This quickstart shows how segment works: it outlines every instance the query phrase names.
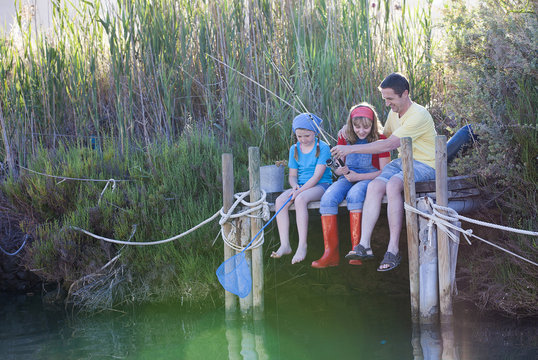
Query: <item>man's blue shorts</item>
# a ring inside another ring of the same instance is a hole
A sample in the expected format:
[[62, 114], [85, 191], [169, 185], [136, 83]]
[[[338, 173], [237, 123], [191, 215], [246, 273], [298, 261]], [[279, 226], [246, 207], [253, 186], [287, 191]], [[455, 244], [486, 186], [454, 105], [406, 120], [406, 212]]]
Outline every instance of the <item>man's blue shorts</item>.
[[[382, 170], [381, 174], [375, 178], [387, 182], [391, 179], [394, 175], [403, 181], [402, 159], [395, 159], [385, 166]], [[416, 182], [427, 181], [435, 179], [435, 169], [419, 161], [413, 160], [414, 178]]]

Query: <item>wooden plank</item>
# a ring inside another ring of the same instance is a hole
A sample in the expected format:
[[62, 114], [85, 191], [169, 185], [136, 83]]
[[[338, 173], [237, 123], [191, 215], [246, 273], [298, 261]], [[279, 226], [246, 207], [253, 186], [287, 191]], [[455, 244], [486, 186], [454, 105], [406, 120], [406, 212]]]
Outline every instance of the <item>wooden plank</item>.
[[[474, 177], [467, 175], [463, 176], [449, 177], [447, 178], [448, 184], [448, 190], [450, 191], [464, 189], [474, 188], [476, 187], [472, 180]], [[421, 182], [417, 182], [415, 187], [417, 193], [428, 192], [436, 192], [436, 180], [431, 181]]]
[[[465, 189], [450, 191], [448, 192], [449, 200], [453, 200], [466, 198], [480, 196], [480, 191], [475, 188], [469, 188]], [[417, 192], [417, 198], [427, 196], [433, 199], [436, 199], [436, 195], [435, 192]], [[308, 209], [319, 209], [320, 205], [320, 201], [313, 201], [308, 204]], [[268, 202], [270, 212], [275, 212], [274, 206], [274, 202]], [[344, 199], [339, 205], [339, 207], [347, 207], [347, 203]], [[271, 197], [276, 199], [279, 193], [270, 193]], [[295, 210], [294, 204], [292, 204], [288, 210]], [[386, 196], [384, 196], [382, 202], [386, 204]]]

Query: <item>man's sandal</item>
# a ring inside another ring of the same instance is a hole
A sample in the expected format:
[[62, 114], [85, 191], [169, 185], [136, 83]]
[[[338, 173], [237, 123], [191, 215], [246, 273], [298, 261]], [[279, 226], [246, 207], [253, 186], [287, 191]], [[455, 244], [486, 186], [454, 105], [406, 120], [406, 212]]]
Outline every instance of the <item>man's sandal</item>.
[[364, 248], [360, 243], [353, 248], [353, 250], [348, 253], [345, 257], [346, 259], [353, 260], [359, 260], [370, 259], [374, 257], [373, 253], [371, 249], [372, 248]]
[[[378, 271], [383, 272], [392, 270], [397, 267], [400, 263], [401, 261], [401, 257], [399, 253], [395, 255], [392, 253], [387, 251], [384, 256], [384, 257], [377, 270]], [[388, 267], [384, 268], [381, 267], [384, 265], [389, 265]]]

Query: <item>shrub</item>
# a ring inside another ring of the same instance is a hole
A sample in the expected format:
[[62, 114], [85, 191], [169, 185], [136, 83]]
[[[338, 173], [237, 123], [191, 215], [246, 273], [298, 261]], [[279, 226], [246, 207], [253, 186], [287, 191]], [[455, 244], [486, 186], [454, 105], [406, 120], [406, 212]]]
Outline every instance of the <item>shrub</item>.
[[[538, 75], [538, 20], [534, 3], [523, 1], [502, 2], [483, 0], [477, 8], [467, 9], [464, 1], [453, 1], [447, 9], [445, 24], [447, 44], [447, 92], [444, 100], [445, 112], [455, 114], [462, 124], [471, 123], [480, 137], [480, 145], [465, 157], [455, 161], [455, 168], [461, 173], [476, 175], [483, 193], [487, 198], [487, 205], [496, 206], [500, 211], [486, 211], [490, 221], [517, 228], [536, 230], [537, 216], [536, 206], [538, 139], [536, 116], [538, 108], [538, 89], [535, 85]], [[486, 244], [475, 244], [464, 259], [465, 263], [462, 274], [470, 283], [463, 296], [473, 299], [484, 308], [501, 310], [516, 316], [536, 315], [538, 311], [536, 304], [538, 271], [536, 267], [499, 251], [481, 249]], [[538, 252], [535, 238], [502, 233], [497, 240], [502, 246], [531, 259], [535, 259]]]

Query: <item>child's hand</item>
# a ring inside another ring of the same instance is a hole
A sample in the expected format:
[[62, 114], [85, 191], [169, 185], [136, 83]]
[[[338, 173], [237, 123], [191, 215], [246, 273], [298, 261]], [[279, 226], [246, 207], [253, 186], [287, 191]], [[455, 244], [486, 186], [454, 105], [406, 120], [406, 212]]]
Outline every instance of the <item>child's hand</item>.
[[296, 185], [292, 187], [292, 196], [291, 201], [294, 201], [297, 196], [299, 195], [300, 191], [299, 192], [300, 186], [298, 185]]
[[346, 173], [344, 173], [344, 177], [350, 182], [355, 182], [360, 180], [360, 174], [356, 172], [350, 170]]
[[348, 165], [345, 165], [337, 168], [338, 175], [345, 175], [349, 174], [350, 170], [347, 166]]

